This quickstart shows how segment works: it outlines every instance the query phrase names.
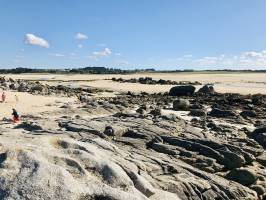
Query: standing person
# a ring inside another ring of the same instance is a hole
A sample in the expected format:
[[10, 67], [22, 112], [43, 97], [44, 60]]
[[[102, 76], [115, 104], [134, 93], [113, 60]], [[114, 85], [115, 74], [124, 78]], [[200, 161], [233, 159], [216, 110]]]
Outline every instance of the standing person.
[[5, 102], [6, 99], [6, 95], [4, 90], [2, 93], [2, 102]]
[[16, 102], [20, 101], [19, 100], [18, 96], [16, 94], [15, 97]]
[[20, 119], [19, 116], [18, 112], [13, 108], [12, 110], [13, 112], [12, 111], [13, 119], [14, 124], [15, 123], [19, 122]]

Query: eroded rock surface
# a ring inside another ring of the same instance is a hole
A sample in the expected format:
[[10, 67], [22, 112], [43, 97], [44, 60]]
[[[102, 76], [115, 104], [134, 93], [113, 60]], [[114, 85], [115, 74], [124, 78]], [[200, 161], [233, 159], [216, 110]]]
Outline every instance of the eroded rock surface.
[[[266, 158], [264, 138], [265, 130], [265, 96], [243, 96], [234, 94], [202, 93], [194, 94], [194, 90], [189, 97], [184, 94], [187, 102], [190, 106], [190, 111], [173, 111], [173, 103], [177, 98], [163, 94], [122, 94], [115, 97], [85, 97], [81, 100], [61, 106], [58, 110], [42, 113], [39, 117], [25, 116], [21, 124], [15, 125], [5, 121], [1, 126], [0, 145], [0, 199], [39, 199], [118, 200], [130, 199], [139, 200], [171, 200], [234, 199], [245, 200], [266, 198]], [[256, 111], [256, 116], [247, 114], [243, 115], [246, 110]], [[110, 127], [114, 130], [113, 134], [106, 134], [106, 127]]]

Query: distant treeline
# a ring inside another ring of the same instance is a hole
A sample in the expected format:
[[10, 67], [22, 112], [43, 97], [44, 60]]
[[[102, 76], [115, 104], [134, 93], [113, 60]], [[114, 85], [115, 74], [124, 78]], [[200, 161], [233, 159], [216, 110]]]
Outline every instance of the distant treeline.
[[266, 69], [264, 70], [231, 70], [227, 69], [219, 70], [195, 70], [191, 69], [179, 70], [156, 70], [152, 68], [147, 69], [143, 69], [125, 70], [113, 68], [101, 67], [92, 66], [92, 67], [77, 68], [67, 69], [47, 69], [27, 68], [18, 68], [4, 69], [0, 69], [0, 73], [2, 74], [6, 74], [11, 73], [11, 74], [32, 73], [44, 73], [65, 74], [128, 74], [132, 73], [151, 72], [163, 73], [180, 72], [258, 72], [265, 73]]
[[26, 68], [18, 68], [4, 69], [0, 69], [0, 73], [5, 74], [11, 73], [12, 74], [31, 73], [47, 73], [66, 74], [70, 73], [83, 74], [124, 74], [142, 72], [152, 72], [156, 70], [152, 69], [146, 69], [126, 70], [112, 68], [100, 67], [96, 67], [92, 66], [94, 67], [77, 68], [69, 69], [46, 69]]

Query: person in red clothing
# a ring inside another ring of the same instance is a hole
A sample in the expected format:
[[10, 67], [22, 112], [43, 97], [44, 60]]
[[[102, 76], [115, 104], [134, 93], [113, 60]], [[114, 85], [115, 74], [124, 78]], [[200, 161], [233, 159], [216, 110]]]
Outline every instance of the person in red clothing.
[[12, 109], [13, 113], [12, 111], [13, 118], [13, 122], [16, 123], [20, 121], [20, 118], [18, 113], [14, 108]]

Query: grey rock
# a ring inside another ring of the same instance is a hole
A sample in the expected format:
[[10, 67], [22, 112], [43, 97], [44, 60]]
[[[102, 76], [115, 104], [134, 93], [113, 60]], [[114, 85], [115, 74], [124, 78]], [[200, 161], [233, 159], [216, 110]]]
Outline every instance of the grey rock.
[[184, 111], [189, 110], [190, 103], [189, 102], [187, 99], [180, 99], [182, 98], [175, 100], [173, 103], [173, 109], [177, 111]]

